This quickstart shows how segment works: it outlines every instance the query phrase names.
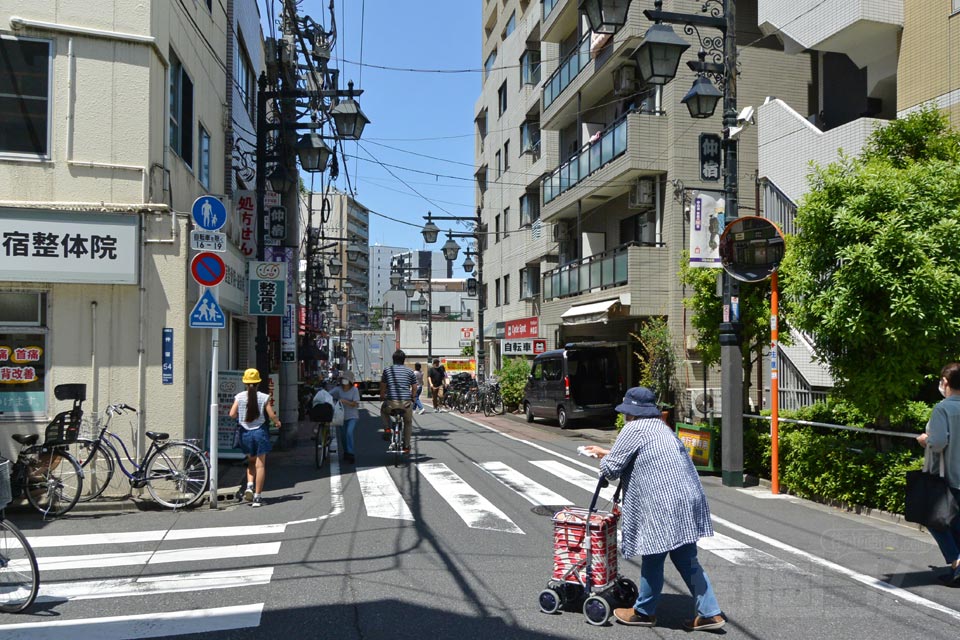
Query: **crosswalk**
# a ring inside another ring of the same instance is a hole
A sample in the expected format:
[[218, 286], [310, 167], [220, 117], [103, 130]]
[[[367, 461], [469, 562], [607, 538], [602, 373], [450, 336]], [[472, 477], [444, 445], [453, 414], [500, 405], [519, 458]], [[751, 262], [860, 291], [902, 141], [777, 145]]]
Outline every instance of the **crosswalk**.
[[69, 637], [75, 640], [102, 640], [165, 637], [189, 633], [226, 631], [259, 626], [264, 603], [258, 601], [253, 587], [269, 585], [274, 575], [274, 563], [283, 543], [276, 539], [286, 531], [287, 523], [206, 528], [156, 530], [67, 535], [35, 535], [28, 538], [36, 553], [41, 577], [40, 589], [34, 608], [39, 609], [76, 601], [144, 598], [138, 606], [149, 606], [151, 595], [213, 592], [232, 589], [241, 594], [252, 594], [242, 604], [230, 606], [195, 607], [179, 610], [10, 623], [13, 618], [0, 618], [0, 637], [21, 640], [41, 640]]

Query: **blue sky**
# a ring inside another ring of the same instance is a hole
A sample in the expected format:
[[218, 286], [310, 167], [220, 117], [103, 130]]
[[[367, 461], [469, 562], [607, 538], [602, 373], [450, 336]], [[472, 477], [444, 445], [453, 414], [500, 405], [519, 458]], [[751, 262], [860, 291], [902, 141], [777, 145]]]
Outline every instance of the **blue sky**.
[[[414, 223], [413, 227], [370, 215], [370, 243], [425, 248], [419, 229], [428, 210], [438, 215], [474, 215], [473, 159], [474, 141], [473, 109], [481, 89], [481, 73], [419, 73], [379, 69], [374, 66], [360, 66], [362, 40], [362, 62], [367, 65], [423, 69], [479, 69], [481, 65], [481, 1], [473, 0], [335, 0], [338, 40], [332, 63], [340, 69], [342, 84], [351, 79], [365, 92], [358, 102], [372, 122], [365, 130], [359, 145], [349, 142], [344, 150], [350, 157], [348, 171], [359, 201], [374, 211]], [[328, 0], [303, 0], [300, 11], [329, 27]], [[371, 155], [389, 167], [396, 177], [370, 159]], [[340, 188], [347, 189], [342, 166]], [[422, 157], [409, 152], [441, 158], [450, 162]], [[439, 249], [440, 242], [429, 248]]]

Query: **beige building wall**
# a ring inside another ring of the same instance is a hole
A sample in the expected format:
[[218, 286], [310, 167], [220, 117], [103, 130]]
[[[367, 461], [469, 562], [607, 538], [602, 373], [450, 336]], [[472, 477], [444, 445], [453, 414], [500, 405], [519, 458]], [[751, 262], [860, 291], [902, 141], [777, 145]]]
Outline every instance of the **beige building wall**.
[[904, 0], [904, 27], [902, 36], [898, 72], [898, 90], [897, 111], [902, 114], [918, 106], [931, 101], [946, 113], [954, 127], [960, 126], [960, 13], [952, 11], [956, 3], [952, 0]]
[[[0, 0], [0, 35], [34, 38], [52, 42], [48, 158], [26, 159], [0, 153], [0, 211], [14, 218], [32, 212], [79, 217], [89, 213], [105, 213], [139, 223], [137, 281], [133, 284], [75, 284], [66, 273], [36, 281], [4, 281], [0, 271], [0, 293], [21, 291], [46, 293], [46, 339], [46, 414], [29, 418], [5, 415], [0, 423], [0, 451], [11, 453], [10, 433], [39, 431], [50, 417], [68, 406], [52, 397], [56, 384], [79, 382], [87, 384], [86, 412], [101, 411], [107, 403], [126, 402], [142, 410], [138, 429], [164, 431], [175, 437], [204, 438], [210, 356], [210, 331], [188, 328], [188, 316], [200, 293], [189, 272], [189, 211], [195, 198], [203, 194], [223, 195], [227, 151], [226, 86], [226, 37], [229, 32], [223, 3], [215, 2], [211, 13], [204, 2], [186, 3], [122, 0], [54, 0], [40, 3]], [[169, 71], [173, 51], [194, 84], [192, 128], [192, 167], [169, 148]], [[250, 345], [240, 343], [233, 320], [241, 317], [243, 280], [220, 286], [229, 329], [220, 332], [221, 350], [220, 369], [237, 367], [237, 351], [247, 351]], [[254, 0], [236, 0], [236, 10], [251, 41], [262, 51], [257, 8]], [[162, 329], [173, 328], [173, 384], [162, 384]], [[200, 125], [210, 134], [209, 185], [200, 183]], [[240, 278], [245, 279], [243, 257], [234, 247], [222, 257]], [[128, 442], [135, 434], [120, 432]], [[13, 332], [1, 322], [0, 332]]]

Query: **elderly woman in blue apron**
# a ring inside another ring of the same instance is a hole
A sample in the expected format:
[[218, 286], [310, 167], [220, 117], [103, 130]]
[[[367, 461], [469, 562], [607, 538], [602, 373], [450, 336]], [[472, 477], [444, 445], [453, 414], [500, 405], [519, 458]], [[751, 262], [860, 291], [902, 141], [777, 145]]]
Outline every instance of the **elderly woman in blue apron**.
[[668, 555], [695, 599], [696, 616], [683, 624], [689, 630], [714, 630], [723, 627], [725, 620], [709, 580], [697, 558], [697, 540], [713, 535], [710, 512], [697, 472], [683, 444], [662, 420], [652, 392], [645, 387], [635, 387], [628, 390], [617, 411], [625, 415], [626, 424], [610, 450], [595, 446], [586, 447], [586, 451], [601, 458], [600, 468], [604, 476], [610, 479], [623, 478], [622, 553], [627, 558], [640, 555], [642, 560], [639, 596], [633, 607], [613, 610], [616, 620], [625, 625], [650, 627], [656, 624], [655, 613], [664, 582], [664, 564]]

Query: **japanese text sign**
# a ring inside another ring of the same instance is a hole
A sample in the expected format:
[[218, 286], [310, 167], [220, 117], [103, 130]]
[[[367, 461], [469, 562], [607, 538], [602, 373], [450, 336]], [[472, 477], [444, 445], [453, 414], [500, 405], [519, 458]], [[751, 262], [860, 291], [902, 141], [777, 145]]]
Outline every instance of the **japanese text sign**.
[[256, 220], [256, 206], [255, 193], [251, 191], [238, 191], [235, 206], [236, 213], [239, 219], [240, 235], [240, 250], [244, 257], [251, 258], [256, 254], [257, 245]]
[[283, 316], [285, 312], [287, 264], [282, 262], [249, 262], [249, 289], [248, 312], [251, 315]]
[[21, 417], [35, 415], [44, 415], [46, 411], [46, 398], [44, 388], [44, 377], [46, 365], [45, 336], [41, 334], [9, 334], [0, 334], [0, 411], [7, 417]]
[[539, 335], [539, 317], [530, 317], [517, 320], [505, 321], [504, 336], [507, 339], [526, 339], [537, 338]]
[[708, 181], [718, 181], [721, 173], [721, 139], [719, 135], [715, 134], [701, 133], [699, 137], [699, 153], [701, 180]]

